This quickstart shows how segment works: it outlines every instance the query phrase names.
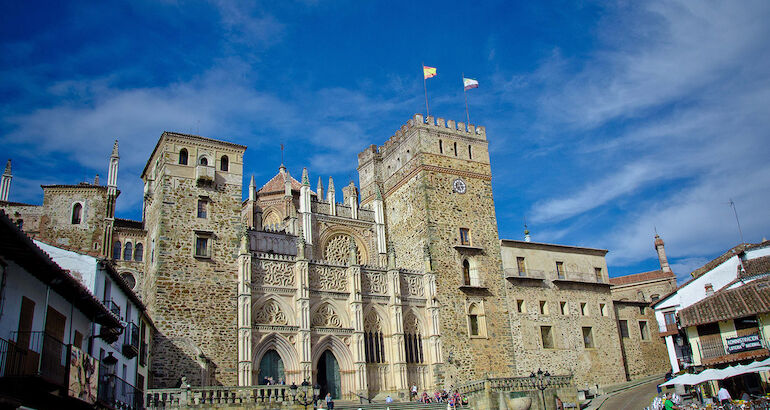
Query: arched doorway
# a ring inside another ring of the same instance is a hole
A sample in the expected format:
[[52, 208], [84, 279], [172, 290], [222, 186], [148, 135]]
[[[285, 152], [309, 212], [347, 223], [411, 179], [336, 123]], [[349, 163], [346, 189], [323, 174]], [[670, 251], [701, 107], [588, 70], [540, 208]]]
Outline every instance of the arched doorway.
[[341, 399], [341, 381], [339, 364], [335, 356], [330, 350], [326, 350], [319, 359], [317, 365], [317, 381], [321, 388], [321, 398], [325, 397], [327, 393], [331, 393], [332, 398], [337, 399]]
[[277, 383], [281, 379], [285, 380], [284, 369], [284, 364], [279, 354], [274, 350], [270, 348], [263, 356], [260, 362], [257, 379], [257, 384], [267, 384], [267, 380], [270, 378]]

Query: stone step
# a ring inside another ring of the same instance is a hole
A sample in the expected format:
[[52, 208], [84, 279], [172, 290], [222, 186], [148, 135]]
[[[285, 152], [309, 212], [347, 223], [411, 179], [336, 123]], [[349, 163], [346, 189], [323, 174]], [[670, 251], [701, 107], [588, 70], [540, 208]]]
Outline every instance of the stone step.
[[[447, 403], [432, 403], [428, 404], [417, 402], [401, 402], [383, 403], [385, 402], [363, 404], [346, 401], [335, 401], [334, 410], [341, 410], [410, 410], [414, 409], [425, 410], [445, 410], [447, 407]], [[467, 405], [464, 409], [470, 409]]]

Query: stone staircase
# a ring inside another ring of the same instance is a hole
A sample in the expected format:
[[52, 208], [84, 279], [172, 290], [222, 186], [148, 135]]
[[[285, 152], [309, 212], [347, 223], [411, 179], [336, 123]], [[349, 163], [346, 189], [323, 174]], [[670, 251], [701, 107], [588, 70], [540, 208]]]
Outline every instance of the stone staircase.
[[[447, 410], [447, 403], [432, 403], [428, 404], [417, 402], [398, 402], [386, 403], [382, 402], [376, 403], [361, 404], [356, 401], [335, 401], [334, 410], [406, 410], [429, 410]], [[464, 409], [470, 409], [467, 405]], [[459, 406], [458, 409], [462, 409]]]

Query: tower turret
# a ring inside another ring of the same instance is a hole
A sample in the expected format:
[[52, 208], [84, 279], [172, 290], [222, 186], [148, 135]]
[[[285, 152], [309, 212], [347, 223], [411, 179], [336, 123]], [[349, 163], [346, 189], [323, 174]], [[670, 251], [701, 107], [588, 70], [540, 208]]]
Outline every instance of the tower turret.
[[301, 217], [301, 226], [304, 237], [304, 241], [309, 245], [312, 245], [312, 236], [311, 193], [309, 183], [309, 178], [307, 168], [303, 168], [302, 181], [302, 185], [300, 191], [300, 199], [299, 210]]
[[329, 210], [330, 215], [336, 215], [336, 206], [335, 189], [332, 177], [330, 175], [329, 180], [329, 185], [327, 195], [327, 200], [329, 203]]
[[668, 263], [667, 258], [664, 247], [664, 242], [657, 233], [655, 237], [654, 245], [657, 252], [660, 265], [663, 272], [672, 272], [672, 271]]
[[[108, 193], [107, 206], [104, 222], [104, 232], [101, 250], [101, 254], [108, 259], [112, 256], [113, 248], [113, 230], [115, 209], [117, 194], [117, 178], [119, 161], [118, 144], [117, 138], [114, 143], [111, 155], [109, 161], [108, 171], [107, 192]], [[98, 179], [94, 184], [98, 186]]]
[[9, 196], [10, 186], [12, 178], [11, 167], [11, 159], [8, 159], [2, 178], [0, 182], [0, 201], [7, 201]]
[[316, 194], [317, 194], [318, 201], [323, 201], [324, 199], [324, 194], [323, 196], [324, 190], [323, 192], [324, 187], [323, 186], [321, 177], [319, 176], [317, 184], [317, 190]]

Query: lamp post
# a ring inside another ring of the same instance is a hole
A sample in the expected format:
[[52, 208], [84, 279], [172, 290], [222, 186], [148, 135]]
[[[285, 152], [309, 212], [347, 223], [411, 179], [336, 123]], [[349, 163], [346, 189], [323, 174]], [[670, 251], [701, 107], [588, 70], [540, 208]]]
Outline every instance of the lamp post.
[[550, 385], [550, 381], [551, 374], [547, 371], [543, 372], [540, 368], [536, 373], [532, 372], [529, 377], [533, 387], [539, 389], [541, 393], [542, 402], [545, 409], [546, 405], [544, 394], [544, 390]]
[[[310, 384], [307, 380], [304, 380], [299, 388], [294, 382], [290, 387], [291, 392], [294, 399], [298, 404], [303, 405], [306, 410], [310, 404], [314, 404], [314, 408], [316, 408], [314, 403], [318, 400], [318, 396], [320, 395], [320, 385], [316, 384], [311, 389]], [[309, 395], [312, 391], [312, 395], [309, 399]], [[301, 399], [296, 396], [301, 395]]]

